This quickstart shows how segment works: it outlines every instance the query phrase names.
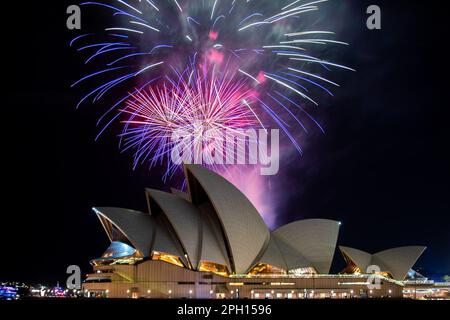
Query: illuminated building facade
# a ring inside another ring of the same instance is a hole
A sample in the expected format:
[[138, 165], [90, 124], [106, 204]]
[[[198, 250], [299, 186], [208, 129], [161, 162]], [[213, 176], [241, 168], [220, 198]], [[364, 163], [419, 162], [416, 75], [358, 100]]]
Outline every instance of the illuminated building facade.
[[[86, 295], [104, 297], [157, 298], [341, 298], [374, 297], [401, 297], [403, 289], [402, 280], [423, 251], [424, 247], [404, 247], [373, 255], [354, 249], [340, 247], [348, 266], [343, 274], [333, 275], [329, 274], [336, 247], [340, 222], [321, 219], [300, 220], [283, 226], [270, 232], [258, 212], [248, 199], [234, 186], [222, 177], [198, 165], [184, 165], [188, 192], [174, 190], [170, 193], [147, 189], [146, 193], [149, 213], [116, 208], [98, 208], [94, 209], [110, 240], [111, 244], [102, 256], [91, 261], [94, 272], [88, 275], [83, 286]], [[369, 276], [365, 271], [368, 266], [377, 263], [381, 271]], [[377, 289], [371, 286], [379, 283]]]

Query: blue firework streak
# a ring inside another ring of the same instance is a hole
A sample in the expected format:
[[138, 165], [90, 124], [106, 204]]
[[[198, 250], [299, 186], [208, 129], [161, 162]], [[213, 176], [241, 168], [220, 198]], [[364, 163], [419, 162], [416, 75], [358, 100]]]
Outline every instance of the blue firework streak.
[[[340, 64], [321, 58], [323, 47], [348, 44], [334, 39], [334, 33], [326, 30], [318, 30], [304, 23], [304, 17], [317, 14], [320, 5], [328, 0], [309, 1], [291, 0], [281, 1], [259, 0], [116, 0], [107, 2], [84, 2], [79, 5], [85, 8], [96, 7], [110, 17], [110, 25], [105, 25], [102, 30], [79, 35], [69, 43], [83, 56], [85, 64], [92, 67], [95, 71], [82, 77], [71, 86], [78, 86], [98, 80], [98, 85], [89, 89], [81, 99], [77, 107], [85, 103], [97, 103], [113, 92], [115, 96], [122, 91], [121, 97], [110, 106], [98, 122], [101, 128], [99, 135], [112, 123], [125, 114], [130, 115], [129, 105], [142, 90], [171, 83], [181, 78], [187, 68], [208, 70], [206, 74], [223, 73], [245, 85], [247, 91], [252, 93], [251, 104], [245, 101], [258, 123], [264, 127], [278, 127], [284, 132], [296, 150], [301, 153], [302, 149], [297, 140], [295, 132], [301, 130], [308, 133], [308, 127], [314, 126], [323, 131], [320, 125], [307, 110], [312, 106], [317, 106], [317, 90], [332, 96], [332, 88], [339, 85], [328, 78], [330, 73], [336, 69], [354, 70]], [[160, 155], [150, 155], [143, 156], [153, 165]], [[127, 136], [126, 125], [122, 136]], [[140, 159], [142, 149], [138, 149]]]

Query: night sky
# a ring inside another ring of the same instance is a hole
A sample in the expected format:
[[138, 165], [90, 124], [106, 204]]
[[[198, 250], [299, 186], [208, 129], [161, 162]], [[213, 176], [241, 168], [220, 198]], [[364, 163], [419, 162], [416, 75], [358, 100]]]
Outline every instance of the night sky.
[[[349, 42], [351, 47], [341, 52], [340, 61], [355, 68], [358, 72], [339, 75], [340, 88], [333, 99], [327, 101], [316, 115], [326, 129], [326, 134], [313, 134], [306, 143], [304, 155], [292, 162], [274, 182], [270, 192], [276, 193], [277, 225], [303, 218], [328, 218], [343, 221], [338, 243], [373, 253], [393, 247], [407, 245], [424, 245], [429, 247], [416, 266], [430, 273], [450, 274], [450, 168], [448, 123], [449, 119], [447, 53], [445, 47], [448, 29], [440, 2], [399, 1], [332, 0], [335, 9], [326, 13], [338, 31], [339, 39]], [[98, 131], [94, 124], [102, 110], [90, 105], [74, 110], [80, 94], [68, 88], [80, 76], [79, 61], [67, 42], [77, 34], [65, 28], [67, 0], [45, 5], [34, 1], [30, 5], [8, 11], [17, 15], [8, 31], [10, 39], [1, 46], [12, 56], [3, 58], [3, 97], [3, 121], [2, 158], [7, 161], [2, 165], [3, 204], [1, 230], [3, 241], [0, 268], [0, 280], [16, 280], [32, 282], [64, 281], [66, 266], [74, 264], [80, 265], [84, 273], [90, 272], [89, 260], [102, 254], [109, 241], [91, 207], [96, 206], [112, 206], [146, 210], [144, 187], [168, 189], [161, 181], [158, 170], [150, 171], [145, 166], [132, 171], [130, 153], [119, 153], [114, 129], [106, 133], [99, 142], [93, 141]], [[379, 4], [383, 10], [382, 31], [369, 31], [365, 26], [365, 10], [369, 4]], [[339, 271], [343, 263], [340, 253], [336, 253], [334, 271]]]

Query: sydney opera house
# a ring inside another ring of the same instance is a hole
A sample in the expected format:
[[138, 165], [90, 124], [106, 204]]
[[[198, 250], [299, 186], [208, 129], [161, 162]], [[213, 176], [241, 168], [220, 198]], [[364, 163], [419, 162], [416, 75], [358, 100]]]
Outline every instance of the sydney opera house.
[[348, 265], [340, 274], [329, 274], [336, 248], [340, 222], [320, 219], [301, 220], [282, 226], [271, 233], [252, 203], [232, 184], [220, 176], [199, 165], [185, 165], [184, 169], [187, 182], [187, 193], [175, 190], [170, 193], [146, 189], [149, 213], [117, 208], [94, 208], [96, 213], [111, 242], [103, 255], [91, 261], [93, 272], [88, 274], [82, 286], [87, 296], [143, 298], [275, 298], [361, 298], [402, 297], [405, 278], [425, 248], [414, 246], [391, 249], [374, 254], [346, 247], [338, 247]]

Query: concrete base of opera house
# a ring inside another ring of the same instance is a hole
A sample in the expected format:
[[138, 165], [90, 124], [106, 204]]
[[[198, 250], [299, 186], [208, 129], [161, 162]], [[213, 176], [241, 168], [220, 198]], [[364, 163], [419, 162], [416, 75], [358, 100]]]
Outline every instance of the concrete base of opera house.
[[122, 265], [94, 266], [94, 273], [88, 275], [83, 287], [86, 296], [91, 297], [126, 298], [197, 298], [214, 299], [227, 298], [280, 299], [335, 298], [339, 299], [354, 298], [401, 298], [403, 286], [400, 282], [379, 276], [380, 289], [368, 289], [369, 275], [303, 275], [299, 276], [287, 275], [264, 275], [250, 276], [246, 275], [226, 277], [212, 273], [194, 271], [161, 261], [148, 260], [134, 265]]

